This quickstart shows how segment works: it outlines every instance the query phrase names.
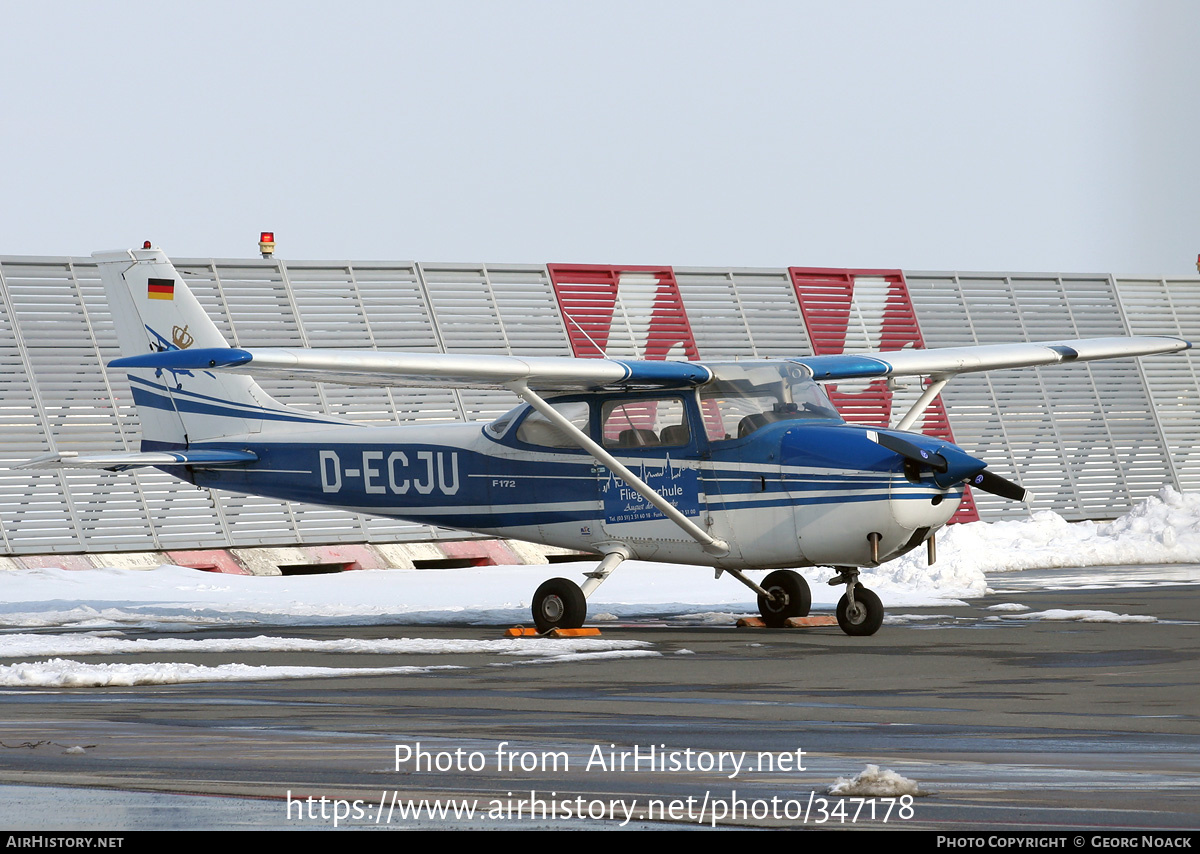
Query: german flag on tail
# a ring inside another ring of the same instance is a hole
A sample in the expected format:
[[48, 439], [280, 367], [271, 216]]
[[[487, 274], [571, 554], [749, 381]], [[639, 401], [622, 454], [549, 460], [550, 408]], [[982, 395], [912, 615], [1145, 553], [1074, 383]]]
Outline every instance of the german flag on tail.
[[159, 278], [148, 278], [148, 298], [155, 299], [173, 300], [175, 283], [173, 279]]

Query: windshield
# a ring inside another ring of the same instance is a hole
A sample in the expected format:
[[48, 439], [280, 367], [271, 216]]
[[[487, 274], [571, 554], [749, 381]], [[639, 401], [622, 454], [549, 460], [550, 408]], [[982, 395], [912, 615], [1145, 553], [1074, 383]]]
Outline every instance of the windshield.
[[503, 436], [511, 425], [520, 414], [527, 408], [527, 404], [520, 404], [497, 418], [493, 421], [485, 426], [485, 431], [495, 438], [499, 438]]
[[709, 365], [715, 378], [699, 389], [703, 416], [709, 439], [713, 441], [741, 438], [771, 423], [791, 419], [842, 419], [821, 387], [799, 365], [782, 362]]

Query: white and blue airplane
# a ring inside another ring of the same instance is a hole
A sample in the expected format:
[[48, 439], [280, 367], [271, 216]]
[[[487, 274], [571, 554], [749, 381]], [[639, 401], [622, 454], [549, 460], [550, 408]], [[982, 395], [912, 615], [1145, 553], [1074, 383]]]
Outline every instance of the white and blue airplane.
[[[810, 589], [794, 567], [831, 566], [846, 590], [837, 607], [838, 624], [849, 635], [872, 635], [884, 620], [879, 597], [858, 582], [859, 570], [895, 558], [929, 541], [958, 508], [966, 484], [1018, 501], [1028, 499], [1023, 488], [988, 471], [985, 463], [947, 441], [908, 431], [948, 381], [959, 373], [1174, 352], [1191, 346], [1174, 337], [1109, 338], [716, 363], [378, 352], [371, 350], [230, 348], [162, 250], [95, 253], [124, 355], [110, 366], [127, 371], [143, 433], [141, 452], [88, 455], [50, 454], [24, 465], [123, 469], [152, 465], [195, 485], [309, 503], [590, 552], [601, 558], [581, 585], [564, 578], [549, 579], [533, 595], [533, 619], [539, 630], [582, 626], [587, 599], [623, 561], [633, 558], [705, 566], [729, 573], [756, 592], [761, 616], [772, 627], [809, 612]], [[370, 427], [281, 405], [264, 392], [253, 375], [384, 386], [507, 389], [523, 402], [490, 423]], [[905, 376], [927, 378], [922, 395], [891, 430], [846, 424], [829, 401], [821, 382]], [[744, 574], [752, 570], [773, 570], [759, 583]]]

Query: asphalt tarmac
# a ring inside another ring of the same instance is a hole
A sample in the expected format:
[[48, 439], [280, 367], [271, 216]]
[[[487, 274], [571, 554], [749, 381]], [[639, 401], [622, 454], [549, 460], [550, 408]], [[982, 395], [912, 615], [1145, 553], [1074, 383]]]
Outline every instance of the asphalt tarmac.
[[[871, 638], [848, 638], [836, 628], [777, 630], [605, 623], [604, 638], [647, 640], [661, 657], [516, 665], [481, 654], [405, 655], [402, 664], [460, 666], [426, 674], [119, 688], [0, 689], [0, 828], [18, 830], [417, 827], [493, 829], [663, 827], [921, 828], [954, 831], [1089, 828], [1146, 830], [1200, 828], [1200, 592], [1194, 585], [998, 593], [964, 607], [890, 608], [889, 612], [922, 618], [885, 626]], [[243, 636], [496, 638], [500, 628], [464, 627], [190, 631], [187, 637]], [[869, 764], [892, 770], [918, 786], [916, 797], [828, 794], [834, 780], [859, 775]], [[247, 664], [391, 666], [396, 656], [275, 652], [235, 656]], [[1033, 610], [1087, 609], [1156, 617], [1156, 622], [1041, 621], [986, 607], [1016, 600]], [[225, 663], [229, 654], [89, 656], [88, 662], [162, 660]]]

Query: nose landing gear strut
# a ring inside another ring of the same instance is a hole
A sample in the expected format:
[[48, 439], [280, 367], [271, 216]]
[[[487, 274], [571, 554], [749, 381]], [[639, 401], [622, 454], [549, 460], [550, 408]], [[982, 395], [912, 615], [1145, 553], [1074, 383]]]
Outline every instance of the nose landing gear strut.
[[846, 591], [839, 601], [836, 611], [838, 623], [843, 632], [851, 636], [869, 636], [877, 632], [883, 622], [884, 610], [880, 599], [875, 593], [858, 583], [859, 570], [854, 567], [833, 567], [839, 574], [828, 582], [832, 586], [846, 584]]

